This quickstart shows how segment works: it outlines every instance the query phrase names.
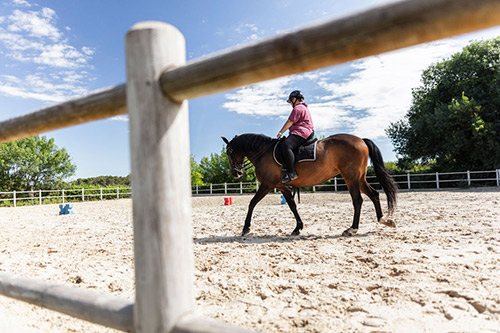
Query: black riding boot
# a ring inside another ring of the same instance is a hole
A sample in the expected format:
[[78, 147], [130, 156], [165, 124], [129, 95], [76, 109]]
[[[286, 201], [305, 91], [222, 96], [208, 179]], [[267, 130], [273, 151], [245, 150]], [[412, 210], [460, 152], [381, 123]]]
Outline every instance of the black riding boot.
[[306, 140], [301, 137], [296, 135], [292, 134], [284, 140], [283, 145], [282, 154], [284, 161], [284, 165], [287, 172], [283, 175], [282, 182], [286, 184], [290, 183], [292, 181], [298, 177], [294, 167], [295, 158], [293, 150], [297, 148]]

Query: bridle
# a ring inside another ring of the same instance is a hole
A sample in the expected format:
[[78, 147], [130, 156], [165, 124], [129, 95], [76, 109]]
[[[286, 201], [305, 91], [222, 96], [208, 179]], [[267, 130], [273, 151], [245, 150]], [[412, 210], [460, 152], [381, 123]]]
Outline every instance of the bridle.
[[[246, 172], [245, 165], [244, 167], [243, 163], [236, 163], [232, 161], [231, 160], [231, 165], [230, 163], [231, 168], [239, 173], [244, 173], [245, 170]], [[228, 146], [226, 150], [226, 151], [228, 154], [232, 154], [233, 153], [233, 149]]]
[[[268, 145], [257, 151], [254, 155], [250, 156], [247, 156], [247, 161], [243, 163], [239, 163], [231, 162], [231, 168], [236, 171], [239, 172], [243, 173], [247, 171], [251, 168], [253, 164], [251, 160], [255, 161], [259, 158], [262, 157], [263, 154], [267, 152], [272, 145]], [[234, 152], [232, 148], [228, 146], [226, 150], [230, 155]]]

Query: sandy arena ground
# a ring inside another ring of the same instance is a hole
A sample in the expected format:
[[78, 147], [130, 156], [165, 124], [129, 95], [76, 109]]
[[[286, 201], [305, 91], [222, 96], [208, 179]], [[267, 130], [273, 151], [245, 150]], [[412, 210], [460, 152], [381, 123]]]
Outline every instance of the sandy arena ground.
[[[348, 238], [339, 235], [352, 224], [352, 204], [347, 193], [303, 194], [299, 210], [305, 225], [301, 237], [288, 236], [295, 227], [293, 216], [286, 205], [281, 205], [279, 195], [269, 195], [257, 206], [252, 223], [252, 234], [246, 237], [235, 237], [241, 232], [250, 196], [233, 196], [234, 206], [223, 206], [223, 197], [193, 197], [193, 215], [197, 309], [205, 316], [261, 331], [288, 332], [500, 332], [500, 189], [412, 192], [400, 193], [399, 204], [394, 217], [398, 226], [395, 230], [376, 223], [372, 202], [365, 196], [358, 235]], [[73, 215], [58, 216], [58, 205], [10, 208], [0, 208], [0, 270], [27, 277], [42, 279], [132, 299], [134, 294], [133, 241], [130, 200], [76, 203]], [[0, 297], [0, 332], [114, 332], [112, 330], [8, 298]]]

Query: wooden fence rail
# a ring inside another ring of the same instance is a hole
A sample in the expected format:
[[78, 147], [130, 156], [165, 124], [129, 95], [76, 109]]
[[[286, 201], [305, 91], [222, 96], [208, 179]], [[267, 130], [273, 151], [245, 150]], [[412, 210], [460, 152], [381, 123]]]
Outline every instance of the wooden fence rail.
[[[482, 0], [478, 1], [462, 0], [407, 0], [390, 4], [341, 18], [314, 25], [261, 42], [226, 51], [198, 60], [194, 60], [185, 65], [165, 69], [161, 75], [162, 89], [174, 100], [180, 101], [184, 99], [202, 96], [256, 82], [358, 59], [363, 57], [490, 27], [498, 25], [500, 21], [500, 2], [496, 0]], [[0, 143], [10, 141], [56, 129], [127, 113], [126, 104], [126, 83], [90, 95], [5, 121], [0, 122]]]
[[87, 96], [79, 98], [4, 121], [0, 123], [0, 143], [28, 137], [53, 130], [85, 123], [127, 113], [126, 102], [126, 84], [93, 93]]
[[63, 313], [71, 315], [78, 318], [123, 331], [132, 331], [133, 327], [133, 302], [89, 291], [84, 289], [80, 289], [21, 277], [17, 277], [0, 271], [0, 291], [2, 295], [10, 297]]
[[[138, 23], [126, 35], [127, 84], [15, 118], [0, 122], [0, 143], [64, 127], [126, 113], [130, 116], [131, 169], [133, 193], [134, 250], [136, 271], [136, 297], [133, 307], [133, 330], [143, 332], [235, 332], [243, 330], [194, 316], [193, 263], [188, 120], [186, 99], [196, 97], [294, 73], [306, 71], [408, 46], [500, 24], [500, 0], [408, 0], [390, 4], [349, 16], [288, 33], [269, 40], [225, 52], [185, 65], [185, 41], [181, 33], [171, 25], [155, 22]], [[101, 309], [99, 304], [90, 302], [85, 307], [93, 315], [85, 316], [86, 320], [100, 323], [97, 312]], [[130, 323], [130, 311], [118, 312], [114, 320]], [[0, 291], [10, 296], [7, 282], [0, 281]], [[71, 308], [71, 298], [62, 296], [63, 308]], [[79, 317], [79, 310], [74, 309], [66, 313]], [[44, 295], [54, 287], [47, 286]], [[124, 329], [131, 329], [128, 323]]]
[[472, 1], [468, 0], [419, 0], [397, 2], [338, 19], [317, 24], [264, 41], [219, 53], [211, 57], [193, 61], [187, 65], [166, 70], [161, 77], [163, 92], [172, 99], [180, 101], [230, 89], [286, 75], [304, 72], [406, 47], [500, 24], [500, 2], [495, 0]]

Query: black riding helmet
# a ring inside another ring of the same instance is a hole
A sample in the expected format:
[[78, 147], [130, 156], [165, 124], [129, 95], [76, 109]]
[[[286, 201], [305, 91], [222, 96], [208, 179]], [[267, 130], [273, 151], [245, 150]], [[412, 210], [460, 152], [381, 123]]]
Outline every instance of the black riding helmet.
[[304, 96], [301, 91], [297, 90], [295, 90], [291, 92], [287, 101], [287, 103], [290, 103], [292, 98], [296, 98], [297, 100], [302, 101], [304, 100]]

